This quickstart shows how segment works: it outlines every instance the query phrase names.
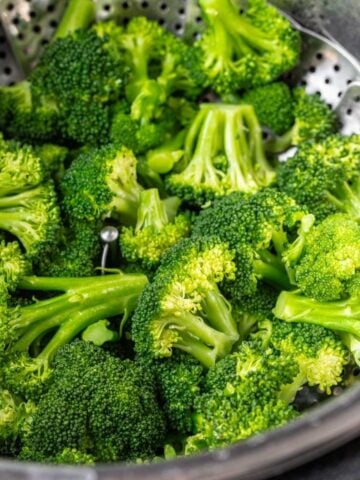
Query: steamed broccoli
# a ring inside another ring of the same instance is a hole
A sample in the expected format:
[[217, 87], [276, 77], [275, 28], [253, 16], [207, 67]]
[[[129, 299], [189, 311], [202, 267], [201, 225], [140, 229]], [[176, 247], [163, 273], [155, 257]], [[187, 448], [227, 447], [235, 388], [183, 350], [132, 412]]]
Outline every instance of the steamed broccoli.
[[161, 402], [168, 421], [169, 428], [173, 431], [182, 434], [187, 434], [191, 433], [193, 425], [192, 418], [193, 411], [196, 400], [200, 394], [202, 381], [204, 376], [204, 368], [198, 361], [184, 352], [178, 351], [174, 351], [171, 357], [157, 362], [154, 369], [159, 389]]
[[108, 217], [115, 217], [126, 223], [135, 223], [141, 187], [137, 182], [136, 175], [136, 159], [132, 152], [124, 147], [109, 144], [103, 147], [85, 150], [74, 160], [62, 179], [61, 186], [63, 197], [63, 204], [65, 212], [71, 220], [95, 222]]
[[272, 189], [265, 189], [249, 198], [236, 193], [219, 200], [210, 208], [201, 212], [194, 225], [194, 233], [203, 236], [216, 236], [228, 244], [235, 256], [234, 261], [236, 265], [235, 281], [227, 281], [225, 287], [230, 296], [241, 304], [242, 297], [256, 292], [258, 280], [262, 280], [279, 288], [290, 288], [290, 283], [283, 259], [283, 253], [306, 215], [305, 211], [297, 205], [293, 199]]
[[[95, 10], [93, 2], [89, 0], [70, 0], [53, 41], [45, 50], [39, 64], [30, 75], [28, 79], [13, 86], [1, 87], [0, 92], [0, 126], [9, 135], [24, 140], [38, 143], [55, 140], [61, 131], [72, 139], [82, 141], [84, 137], [91, 142], [96, 129], [103, 126], [103, 122], [94, 118], [88, 123], [91, 131], [85, 132], [85, 122], [90, 118], [92, 103], [87, 101], [89, 112], [81, 106], [87, 95], [99, 89], [99, 85], [106, 85], [105, 75], [110, 73], [115, 64], [111, 65], [105, 50], [100, 51], [98, 39], [89, 39], [92, 34], [85, 32], [74, 32], [79, 29], [88, 27], [95, 17]], [[99, 82], [99, 70], [101, 74], [101, 82]], [[113, 78], [116, 72], [111, 72]], [[97, 118], [103, 112], [98, 112]]]
[[269, 185], [275, 179], [275, 172], [266, 158], [263, 147], [261, 129], [253, 108], [247, 105], [204, 104], [191, 125], [185, 138], [183, 147], [185, 168], [179, 173], [172, 173], [167, 179], [167, 186], [170, 192], [189, 202], [200, 206], [215, 198], [236, 191], [253, 193], [265, 186]]
[[210, 239], [192, 238], [182, 240], [165, 255], [152, 283], [144, 290], [132, 320], [132, 334], [137, 354], [145, 360], [171, 356], [174, 348], [187, 352], [208, 368], [213, 366], [217, 360], [230, 352], [232, 346], [239, 337], [236, 325], [231, 313], [231, 307], [217, 286], [226, 278], [234, 278], [235, 272], [233, 257], [226, 244]]
[[295, 88], [293, 92], [294, 113], [295, 121], [292, 127], [280, 137], [268, 142], [266, 146], [267, 151], [274, 153], [280, 153], [285, 151], [292, 146], [296, 146], [311, 140], [316, 141], [324, 140], [330, 135], [334, 134], [338, 131], [339, 123], [336, 113], [317, 95], [308, 95], [304, 88]]
[[120, 360], [90, 343], [77, 341], [60, 349], [54, 361], [54, 370], [52, 382], [48, 390], [40, 400], [28, 432], [24, 437], [24, 442], [20, 457], [26, 460], [61, 463], [83, 463], [125, 461], [150, 458], [164, 439], [165, 427], [163, 414], [157, 403], [153, 377], [151, 371], [129, 360]]
[[294, 123], [294, 102], [291, 91], [287, 84], [279, 82], [255, 88], [244, 93], [240, 100], [243, 103], [253, 105], [257, 116], [261, 125], [268, 128], [275, 134], [280, 135], [290, 130]]
[[300, 50], [300, 34], [292, 28], [291, 23], [275, 8], [271, 6], [264, 0], [249, 0], [247, 12], [240, 14], [230, 0], [200, 0], [200, 5], [204, 14], [207, 28], [198, 43], [203, 59], [203, 68], [209, 79], [211, 87], [218, 93], [235, 92], [242, 88], [246, 89], [268, 83], [277, 79], [280, 75], [294, 67], [298, 61]]
[[[1, 370], [3, 385], [16, 394], [29, 398], [38, 398], [51, 374], [51, 364], [58, 349], [63, 345], [68, 343], [87, 327], [101, 319], [130, 314], [133, 309], [140, 294], [147, 282], [146, 276], [139, 274], [114, 274], [99, 277], [77, 278], [21, 277], [18, 281], [18, 289], [31, 292], [63, 292], [23, 307], [7, 305], [5, 298], [2, 303], [1, 330], [1, 355], [4, 359], [1, 366]], [[42, 340], [34, 356], [32, 350], [38, 339]]]
[[146, 269], [151, 270], [158, 266], [162, 256], [174, 245], [189, 234], [190, 228], [190, 220], [186, 215], [182, 214], [177, 215], [177, 207], [170, 217], [166, 210], [166, 203], [161, 200], [157, 189], [151, 189], [141, 192], [136, 224], [135, 228], [130, 227], [124, 228], [120, 236], [120, 244], [122, 256], [129, 262], [139, 262]]
[[278, 176], [278, 185], [281, 190], [292, 197], [316, 216], [318, 222], [328, 215], [337, 212], [349, 213], [355, 219], [360, 218], [360, 187], [358, 178], [360, 171], [360, 135], [345, 137], [338, 135], [333, 135], [322, 141], [302, 144], [299, 148], [297, 154], [279, 167]]
[[258, 433], [281, 426], [296, 418], [298, 414], [294, 408], [280, 395], [283, 388], [292, 383], [299, 371], [297, 363], [289, 356], [285, 356], [272, 349], [263, 350], [257, 342], [243, 342], [238, 351], [221, 360], [208, 374], [207, 389], [198, 399], [195, 405], [194, 424], [195, 435], [188, 437], [185, 450], [187, 454], [196, 453], [204, 449], [215, 449], [246, 438]]

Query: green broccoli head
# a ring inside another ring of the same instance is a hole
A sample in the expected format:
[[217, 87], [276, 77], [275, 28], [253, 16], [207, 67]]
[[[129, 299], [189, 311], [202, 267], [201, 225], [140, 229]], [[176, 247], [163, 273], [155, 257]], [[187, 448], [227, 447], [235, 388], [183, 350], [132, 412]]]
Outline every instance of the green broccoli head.
[[300, 37], [291, 24], [277, 9], [271, 6], [264, 0], [250, 0], [246, 13], [240, 14], [230, 0], [201, 0], [200, 4], [207, 24], [207, 29], [198, 44], [203, 56], [203, 67], [209, 79], [210, 84], [215, 91], [221, 94], [236, 91], [243, 88], [247, 89], [265, 84], [275, 80], [283, 73], [295, 66], [299, 57], [300, 49]]
[[237, 193], [228, 196], [215, 202], [213, 206], [202, 212], [197, 219], [193, 228], [194, 233], [205, 236], [210, 235], [215, 235], [228, 245], [235, 255], [234, 260], [236, 267], [235, 281], [226, 281], [225, 290], [233, 299], [241, 303], [244, 296], [251, 295], [257, 290], [258, 281], [263, 280], [279, 288], [290, 288], [289, 280], [282, 257], [284, 250], [294, 234], [306, 213], [293, 199], [275, 190], [269, 189], [264, 189], [251, 197], [247, 197]]
[[124, 228], [120, 236], [120, 244], [122, 256], [128, 261], [135, 263], [139, 262], [145, 269], [151, 270], [158, 266], [162, 256], [174, 245], [189, 234], [190, 230], [190, 220], [186, 215], [182, 214], [176, 215], [174, 219], [170, 219], [166, 210], [166, 204], [161, 200], [157, 189], [149, 189], [140, 193], [140, 202], [137, 217], [137, 222], [135, 228], [130, 227]]
[[41, 398], [29, 432], [24, 441], [23, 449], [28, 459], [42, 458], [47, 461], [62, 457], [66, 448], [78, 452], [74, 457], [82, 460], [90, 458], [97, 462], [130, 461], [139, 458], [145, 459], [151, 457], [164, 439], [165, 425], [163, 415], [157, 403], [153, 377], [151, 371], [129, 360], [121, 360], [88, 342], [77, 341], [64, 347], [57, 355], [54, 364], [53, 380], [47, 392]]
[[136, 221], [136, 215], [141, 188], [136, 179], [136, 159], [132, 152], [124, 147], [119, 147], [115, 145], [109, 145], [99, 148], [86, 150], [74, 160], [64, 176], [61, 185], [64, 199], [63, 204], [66, 213], [72, 220], [89, 221], [93, 222], [109, 217], [119, 218], [123, 221], [132, 223]]
[[205, 393], [200, 396], [195, 404], [194, 425], [195, 435], [188, 437], [185, 452], [190, 453], [195, 453], [205, 448], [212, 450], [249, 437], [255, 434], [284, 425], [297, 416], [297, 412], [285, 401], [279, 398], [282, 388], [292, 382], [298, 373], [298, 367], [295, 361], [289, 356], [283, 356], [271, 349], [263, 350], [258, 342], [243, 342], [238, 351], [221, 360], [208, 374]]
[[16, 141], [4, 141], [0, 147], [1, 152], [0, 163], [0, 197], [16, 194], [37, 186], [46, 179], [46, 172], [42, 160], [35, 150], [31, 146], [23, 145]]
[[335, 112], [316, 94], [310, 95], [306, 93], [305, 89], [300, 87], [293, 90], [293, 102], [295, 122], [289, 130], [280, 137], [268, 142], [266, 146], [267, 151], [274, 153], [280, 153], [287, 150], [290, 146], [297, 146], [308, 141], [320, 141], [325, 139], [329, 136], [335, 134], [339, 129], [339, 121]]
[[290, 89], [287, 84], [281, 82], [277, 82], [272, 84], [258, 87], [248, 91], [241, 97], [241, 102], [253, 105], [257, 116], [261, 125], [268, 128], [277, 135], [285, 134], [294, 124], [294, 101]]
[[57, 204], [56, 194], [52, 183], [48, 182], [40, 185], [32, 189], [26, 190], [14, 195], [0, 197], [0, 229], [7, 231], [17, 238], [24, 248], [27, 254], [31, 257], [35, 257], [40, 253], [47, 251], [55, 243], [60, 224], [59, 208]]
[[360, 167], [360, 135], [345, 137], [338, 135], [333, 135], [320, 142], [313, 142], [302, 144], [299, 148], [297, 154], [279, 167], [278, 174], [278, 183], [280, 190], [289, 195], [315, 215], [318, 221], [333, 213], [340, 212], [348, 213], [355, 218], [359, 218], [360, 206], [360, 189], [358, 178]]
[[189, 434], [192, 430], [192, 415], [195, 402], [201, 391], [201, 385], [204, 375], [204, 368], [199, 362], [189, 355], [184, 352], [178, 351], [174, 351], [173, 355], [169, 358], [156, 362], [154, 369], [160, 393], [160, 397], [167, 419], [169, 427], [172, 431], [184, 434]]
[[233, 255], [228, 249], [226, 244], [210, 238], [195, 238], [182, 240], [165, 255], [152, 283], [144, 290], [132, 320], [132, 333], [136, 351], [141, 358], [147, 359], [169, 357], [176, 348], [189, 353], [207, 367], [213, 366], [216, 360], [229, 353], [231, 347], [239, 337], [235, 322], [232, 317], [230, 305], [216, 286], [226, 278], [234, 278], [235, 270]]

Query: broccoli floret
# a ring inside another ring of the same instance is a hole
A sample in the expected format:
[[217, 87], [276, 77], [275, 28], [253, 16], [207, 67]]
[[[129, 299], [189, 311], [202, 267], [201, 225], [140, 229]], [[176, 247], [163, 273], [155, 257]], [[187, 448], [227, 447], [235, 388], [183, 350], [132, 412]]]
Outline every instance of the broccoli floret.
[[204, 374], [204, 368], [197, 360], [183, 352], [179, 351], [174, 351], [172, 357], [160, 361], [156, 363], [154, 369], [160, 393], [160, 398], [167, 418], [168, 424], [171, 430], [182, 434], [189, 434], [192, 430], [192, 417], [195, 401], [200, 393], [200, 389]]
[[263, 86], [247, 91], [240, 99], [241, 102], [253, 105], [260, 124], [264, 127], [268, 128], [277, 135], [281, 135], [290, 130], [294, 123], [294, 101], [290, 89], [287, 84], [280, 82]]
[[264, 350], [257, 342], [243, 342], [238, 351], [219, 361], [215, 367], [209, 371], [206, 392], [198, 398], [195, 405], [194, 424], [195, 435], [188, 437], [185, 452], [189, 454], [196, 453], [205, 448], [210, 449], [226, 446], [230, 443], [245, 439], [252, 435], [281, 426], [287, 423], [298, 415], [292, 406], [279, 396], [283, 387], [291, 383], [298, 374], [298, 367], [295, 361], [289, 356], [283, 356], [278, 352], [271, 349]]
[[281, 393], [281, 398], [289, 402], [294, 400], [296, 394], [304, 384], [315, 386], [327, 394], [331, 394], [331, 389], [341, 382], [345, 367], [350, 361], [349, 351], [339, 337], [332, 332], [320, 326], [303, 323], [291, 324], [278, 320], [266, 321], [260, 323], [260, 331], [255, 336], [262, 336], [264, 340], [263, 344], [264, 348], [270, 346], [296, 361], [299, 367], [299, 372], [293, 383], [284, 388]]
[[339, 121], [335, 112], [317, 95], [308, 95], [304, 88], [298, 88], [293, 91], [293, 101], [295, 122], [291, 128], [281, 137], [275, 139], [268, 142], [266, 146], [267, 151], [274, 153], [280, 153], [285, 151], [292, 146], [296, 146], [308, 141], [318, 141], [326, 139], [330, 135], [334, 134], [338, 131]]
[[23, 191], [14, 195], [0, 196], [0, 229], [4, 230], [16, 237], [23, 246], [26, 252], [30, 257], [34, 257], [45, 252], [54, 244], [55, 244], [60, 222], [59, 217], [59, 210], [53, 184], [48, 182], [31, 189]]
[[360, 170], [360, 135], [345, 137], [338, 135], [334, 135], [319, 143], [311, 142], [300, 146], [296, 155], [280, 166], [278, 173], [278, 182], [279, 188], [313, 213], [318, 221], [333, 213], [340, 212], [347, 213], [356, 219], [360, 219], [360, 187], [358, 178]]
[[234, 254], [236, 267], [235, 281], [227, 281], [224, 287], [229, 296], [241, 304], [244, 296], [254, 294], [258, 288], [257, 283], [262, 280], [279, 288], [290, 288], [290, 283], [283, 259], [283, 254], [289, 242], [296, 233], [298, 227], [306, 216], [306, 212], [296, 204], [294, 200], [283, 194], [271, 189], [265, 189], [249, 198], [237, 193], [228, 196], [215, 202], [213, 206], [201, 212], [194, 225], [194, 234], [205, 236], [217, 236], [222, 241], [228, 243], [229, 247]]
[[[31, 74], [28, 81], [23, 81], [13, 86], [0, 88], [0, 119], [1, 128], [9, 135], [27, 141], [38, 143], [55, 140], [61, 129], [61, 125], [68, 116], [70, 103], [64, 104], [64, 98], [69, 98], [77, 93], [78, 97], [89, 93], [85, 88], [94, 81], [93, 90], [97, 84], [96, 68], [101, 68], [103, 83], [105, 76], [105, 72], [109, 72], [109, 66], [106, 62], [104, 53], [100, 53], [95, 44], [84, 46], [79, 42], [70, 44], [75, 36], [81, 37], [82, 33], [70, 35], [74, 31], [88, 26], [95, 19], [95, 5], [89, 0], [71, 0], [68, 4], [54, 39], [60, 39], [54, 41], [47, 47], [38, 67]], [[81, 122], [86, 119], [87, 111], [85, 117], [77, 116], [80, 123], [78, 127], [79, 137], [84, 133], [81, 128]], [[83, 76], [77, 74], [82, 67], [86, 67], [83, 71]], [[63, 89], [52, 90], [51, 86], [59, 87], [61, 85]], [[80, 58], [81, 52], [86, 54]], [[78, 104], [74, 103], [73, 108]], [[66, 37], [63, 41], [61, 37]]]
[[36, 187], [46, 179], [46, 171], [42, 159], [36, 150], [27, 145], [22, 145], [15, 141], [2, 141], [0, 148], [0, 196], [4, 197], [22, 192], [31, 188]]
[[[89, 458], [98, 462], [133, 461], [138, 458], [143, 460], [154, 455], [156, 448], [164, 442], [165, 425], [164, 418], [156, 399], [155, 384], [152, 371], [129, 360], [120, 360], [90, 343], [77, 341], [62, 348], [55, 357], [53, 380], [48, 392], [40, 399], [37, 411], [33, 418], [30, 431], [24, 440], [23, 455], [29, 460], [54, 461], [59, 464], [59, 458], [66, 462], [81, 463]], [[76, 454], [64, 455], [65, 450]]]
[[74, 160], [64, 176], [61, 185], [63, 196], [63, 204], [65, 213], [73, 220], [95, 222], [108, 217], [115, 217], [126, 223], [135, 224], [136, 216], [141, 188], [136, 179], [136, 159], [132, 152], [124, 147], [119, 147], [115, 145], [108, 145], [98, 148], [90, 149], [83, 152]]
[[236, 191], [252, 193], [271, 183], [274, 179], [275, 173], [265, 156], [262, 139], [261, 129], [252, 106], [242, 105], [204, 104], [192, 123], [184, 141], [183, 147], [185, 168], [179, 173], [172, 173], [167, 179], [167, 186], [169, 191], [190, 203], [201, 206], [217, 197]]
[[14, 395], [9, 391], [2, 388], [0, 391], [0, 451], [1, 455], [10, 455], [12, 456], [18, 453], [20, 446], [21, 438], [27, 435], [31, 427], [32, 418], [36, 410], [36, 406], [34, 402], [30, 401], [25, 402], [21, 398]]
[[97, 223], [81, 221], [75, 221], [69, 226], [62, 229], [62, 233], [57, 243], [49, 254], [45, 254], [38, 258], [34, 265], [36, 274], [41, 276], [60, 277], [83, 277], [95, 275], [95, 269], [100, 265], [101, 242], [99, 233], [102, 227]]
[[46, 174], [54, 180], [55, 184], [59, 184], [65, 172], [66, 166], [67, 168], [66, 162], [68, 157], [69, 151], [66, 147], [53, 144], [44, 144], [35, 147], [35, 152], [41, 160]]
[[300, 51], [300, 35], [282, 15], [277, 9], [271, 6], [264, 0], [249, 0], [248, 9], [244, 14], [240, 14], [230, 0], [201, 0], [200, 4], [208, 27], [198, 43], [198, 47], [201, 51], [204, 71], [208, 76], [211, 87], [219, 94], [235, 92], [243, 88], [247, 89], [265, 84], [275, 80], [283, 73], [295, 66], [298, 60]]
[[152, 283], [144, 290], [132, 320], [132, 334], [137, 354], [146, 361], [156, 358], [171, 357], [173, 349], [179, 349], [192, 355], [206, 367], [212, 367], [218, 359], [228, 354], [239, 337], [236, 325], [231, 313], [231, 307], [217, 286], [226, 278], [235, 278], [235, 268], [233, 257], [226, 244], [210, 239], [194, 238], [182, 240], [165, 255]]
[[[23, 277], [18, 281], [18, 289], [33, 292], [62, 292], [52, 297], [37, 301], [30, 305], [21, 307], [17, 306], [13, 307], [2, 304], [1, 329], [1, 350], [5, 355], [6, 359], [3, 363], [1, 369], [3, 383], [9, 390], [26, 398], [36, 398], [43, 390], [51, 374], [51, 364], [55, 354], [60, 347], [69, 342], [87, 327], [101, 319], [130, 314], [134, 308], [138, 297], [147, 283], [147, 278], [140, 274], [115, 274], [98, 277], [77, 278]], [[39, 339], [43, 340], [36, 355], [32, 357], [32, 347]]]
[[293, 292], [283, 291], [278, 298], [274, 313], [277, 318], [291, 322], [303, 322], [316, 324], [337, 331], [344, 332], [358, 336], [360, 335], [360, 325], [358, 321], [359, 285], [359, 262], [360, 258], [358, 254], [360, 238], [360, 228], [357, 222], [344, 215], [339, 214], [329, 217], [317, 226], [313, 227], [306, 237], [302, 254], [294, 265], [294, 279], [301, 290]]
[[17, 287], [19, 282], [22, 277], [31, 274], [31, 265], [30, 263], [21, 250], [19, 243], [15, 241], [7, 243], [3, 240], [0, 243], [0, 275], [5, 280], [6, 286], [9, 291], [14, 291]]
[[189, 234], [190, 230], [190, 220], [186, 215], [182, 214], [176, 215], [174, 219], [169, 218], [166, 209], [166, 204], [161, 200], [157, 189], [149, 189], [140, 193], [140, 202], [137, 215], [137, 222], [135, 228], [130, 227], [124, 228], [120, 236], [120, 244], [122, 256], [128, 261], [134, 263], [140, 263], [144, 269], [152, 270], [157, 267], [163, 255], [174, 245]]

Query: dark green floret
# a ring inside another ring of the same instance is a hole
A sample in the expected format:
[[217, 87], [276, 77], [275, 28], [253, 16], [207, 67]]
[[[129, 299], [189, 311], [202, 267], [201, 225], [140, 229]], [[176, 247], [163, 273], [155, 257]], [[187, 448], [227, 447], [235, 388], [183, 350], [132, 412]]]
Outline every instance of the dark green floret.
[[178, 351], [174, 351], [173, 355], [169, 358], [155, 363], [155, 367], [156, 377], [160, 393], [160, 397], [170, 430], [176, 432], [183, 434], [190, 434], [193, 426], [192, 417], [195, 402], [201, 391], [201, 385], [204, 375], [204, 368], [198, 361], [184, 352]]
[[335, 112], [316, 94], [308, 95], [304, 88], [296, 88], [293, 92], [294, 113], [295, 121], [292, 127], [280, 137], [269, 142], [266, 147], [267, 151], [274, 153], [280, 153], [285, 151], [291, 147], [300, 145], [304, 142], [311, 141], [320, 141], [325, 139], [330, 135], [335, 134], [339, 129], [339, 121]]
[[277, 79], [280, 75], [294, 67], [298, 61], [300, 50], [300, 37], [298, 32], [293, 29], [289, 21], [275, 8], [271, 6], [264, 0], [251, 0], [245, 13], [240, 14], [230, 0], [201, 0], [200, 4], [208, 27], [198, 43], [203, 59], [203, 68], [209, 79], [211, 87], [219, 94], [235, 92], [241, 89], [247, 89], [269, 83]]
[[124, 147], [119, 147], [115, 145], [108, 145], [100, 148], [86, 150], [74, 160], [64, 176], [61, 185], [65, 213], [73, 220], [94, 222], [109, 217], [115, 217], [126, 223], [135, 223], [141, 187], [136, 180], [136, 159], [132, 152]]
[[258, 118], [259, 122], [262, 126], [267, 128], [277, 135], [281, 135], [290, 130], [294, 123], [294, 102], [291, 91], [287, 84], [280, 82], [258, 87], [248, 91], [241, 97], [240, 102], [252, 105]]
[[48, 391], [40, 400], [29, 431], [25, 438], [20, 458], [59, 463], [84, 463], [126, 461], [150, 458], [164, 441], [165, 425], [163, 415], [157, 403], [153, 377], [151, 371], [129, 360], [122, 360], [87, 342], [78, 341], [62, 348], [55, 357], [53, 379]]
[[278, 288], [290, 288], [290, 282], [282, 256], [288, 244], [296, 237], [297, 231], [306, 216], [306, 212], [296, 204], [293, 199], [275, 190], [265, 189], [251, 197], [245, 197], [237, 193], [228, 196], [215, 202], [213, 207], [201, 212], [194, 225], [194, 233], [205, 237], [215, 235], [228, 244], [235, 257], [236, 273], [234, 282], [227, 281], [225, 287], [232, 299], [242, 302], [242, 296], [256, 293], [258, 280], [262, 280]]
[[358, 178], [360, 171], [360, 135], [345, 137], [338, 135], [334, 135], [321, 142], [313, 142], [301, 145], [296, 155], [280, 166], [278, 172], [278, 185], [281, 190], [292, 197], [316, 216], [318, 221], [333, 213], [340, 212], [347, 213], [355, 219], [360, 219], [360, 187]]
[[235, 270], [232, 253], [228, 249], [226, 244], [212, 239], [191, 238], [182, 240], [165, 255], [152, 283], [144, 290], [132, 320], [132, 333], [136, 351], [140, 358], [148, 359], [170, 357], [174, 348], [179, 349], [193, 356], [207, 368], [212, 367], [217, 360], [228, 354], [239, 337], [236, 324], [231, 313], [231, 306], [221, 293], [218, 286], [225, 278], [234, 278]]

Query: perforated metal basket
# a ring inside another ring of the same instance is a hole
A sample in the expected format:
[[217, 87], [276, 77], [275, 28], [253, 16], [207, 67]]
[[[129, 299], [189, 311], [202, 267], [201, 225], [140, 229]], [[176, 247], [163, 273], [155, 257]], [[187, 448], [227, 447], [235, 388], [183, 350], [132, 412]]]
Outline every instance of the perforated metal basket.
[[[293, 467], [342, 444], [360, 434], [360, 387], [354, 387], [340, 396], [312, 409], [298, 420], [281, 429], [254, 437], [245, 442], [214, 452], [154, 465], [132, 466], [115, 465], [92, 468], [54, 467], [23, 464], [16, 461], [0, 460], [0, 480], [185, 480], [260, 480]], [[287, 77], [291, 84], [304, 84], [309, 93], [317, 93], [330, 105], [337, 110], [342, 121], [344, 134], [360, 133], [360, 68], [357, 60], [360, 56], [360, 0], [272, 0], [274, 4], [293, 17], [302, 26], [304, 47], [300, 66]], [[56, 28], [66, 5], [66, 0], [0, 0], [0, 85], [15, 82], [25, 77], [34, 64]], [[157, 20], [170, 30], [189, 39], [196, 38], [202, 31], [202, 22], [196, 0], [95, 0], [98, 19], [114, 19], [120, 22], [127, 22], [133, 15], [144, 15]], [[313, 33], [309, 36], [305, 28], [310, 28]]]

